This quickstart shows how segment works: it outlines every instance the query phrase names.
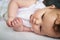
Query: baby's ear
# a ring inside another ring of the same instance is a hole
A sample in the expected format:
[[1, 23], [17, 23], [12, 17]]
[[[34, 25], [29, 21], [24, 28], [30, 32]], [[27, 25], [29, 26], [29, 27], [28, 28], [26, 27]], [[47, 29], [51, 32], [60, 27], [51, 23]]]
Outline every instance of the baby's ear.
[[50, 7], [52, 8], [56, 8], [55, 5], [51, 5]]

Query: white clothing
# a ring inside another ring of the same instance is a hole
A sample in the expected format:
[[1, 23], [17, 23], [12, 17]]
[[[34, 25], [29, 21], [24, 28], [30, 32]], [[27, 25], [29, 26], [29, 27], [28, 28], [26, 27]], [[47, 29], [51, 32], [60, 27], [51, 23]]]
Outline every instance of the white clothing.
[[24, 25], [30, 27], [31, 27], [31, 25], [29, 21], [30, 20], [30, 16], [38, 9], [40, 8], [40, 9], [45, 7], [45, 6], [42, 2], [41, 0], [40, 0], [35, 3], [37, 4], [34, 4], [27, 8], [21, 8], [19, 9], [17, 17], [18, 17], [22, 18], [23, 22]]

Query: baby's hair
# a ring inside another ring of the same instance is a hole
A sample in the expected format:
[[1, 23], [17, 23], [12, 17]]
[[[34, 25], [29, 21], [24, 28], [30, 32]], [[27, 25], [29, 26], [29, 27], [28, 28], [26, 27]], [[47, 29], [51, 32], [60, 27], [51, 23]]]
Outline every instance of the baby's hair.
[[44, 6], [48, 6], [55, 5], [55, 7], [60, 9], [60, 0], [45, 0], [42, 2], [46, 5]]
[[54, 23], [53, 28], [56, 33], [60, 33], [60, 15], [58, 13], [57, 18]]

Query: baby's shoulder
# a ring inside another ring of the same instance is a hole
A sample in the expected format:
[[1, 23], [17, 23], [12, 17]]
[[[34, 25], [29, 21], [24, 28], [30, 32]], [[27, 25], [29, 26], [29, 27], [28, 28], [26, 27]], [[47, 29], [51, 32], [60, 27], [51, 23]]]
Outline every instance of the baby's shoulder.
[[26, 7], [24, 6], [29, 6], [35, 3], [37, 1], [35, 0], [12, 0], [15, 1], [21, 8], [21, 6]]
[[38, 9], [34, 12], [41, 14], [39, 13], [43, 14], [42, 13], [44, 14], [46, 11], [46, 9], [44, 8], [42, 9]]

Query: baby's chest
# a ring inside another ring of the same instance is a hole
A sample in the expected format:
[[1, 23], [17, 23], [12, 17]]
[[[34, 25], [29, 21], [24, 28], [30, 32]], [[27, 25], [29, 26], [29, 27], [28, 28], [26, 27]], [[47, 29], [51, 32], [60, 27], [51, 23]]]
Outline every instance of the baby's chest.
[[28, 8], [20, 10], [19, 9], [17, 16], [24, 19], [29, 20], [31, 15], [34, 13], [34, 10], [30, 9], [26, 9]]

